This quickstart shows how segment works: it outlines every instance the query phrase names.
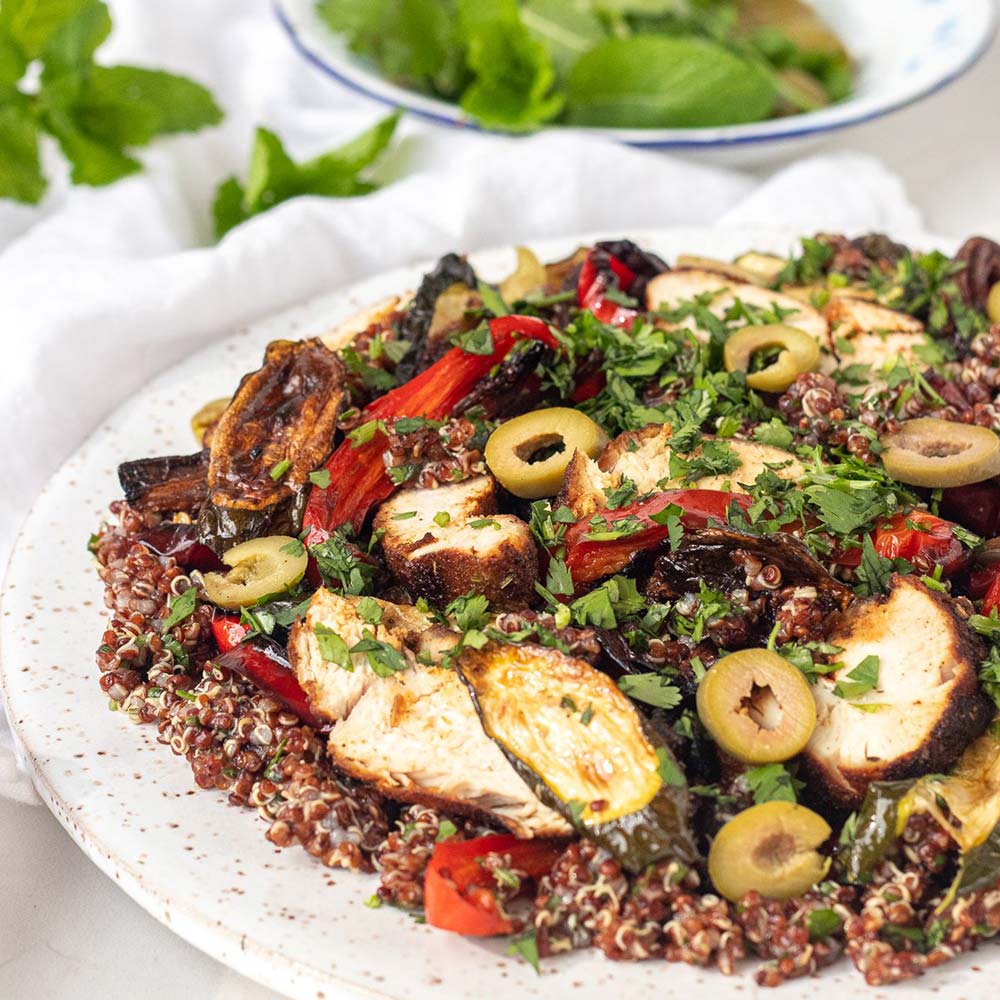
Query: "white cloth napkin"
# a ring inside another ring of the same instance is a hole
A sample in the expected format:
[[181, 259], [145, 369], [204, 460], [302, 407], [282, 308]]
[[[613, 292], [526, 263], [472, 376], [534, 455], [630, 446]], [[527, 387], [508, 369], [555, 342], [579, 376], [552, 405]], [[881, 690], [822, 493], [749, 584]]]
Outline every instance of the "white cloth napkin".
[[[195, 76], [211, 87], [229, 115], [220, 129], [163, 142], [148, 153], [148, 171], [105, 189], [68, 188], [62, 174], [38, 210], [0, 202], [0, 426], [5, 427], [6, 475], [0, 477], [0, 565], [5, 564], [17, 524], [47, 477], [109, 411], [152, 377], [205, 342], [291, 303], [388, 268], [443, 253], [604, 228], [627, 235], [630, 228], [677, 224], [784, 224], [814, 229], [917, 231], [920, 220], [898, 180], [872, 159], [858, 156], [813, 157], [764, 179], [582, 137], [548, 133], [525, 139], [502, 139], [403, 121], [395, 148], [380, 171], [388, 186], [371, 196], [348, 200], [304, 198], [283, 205], [233, 231], [218, 246], [211, 243], [210, 202], [219, 181], [245, 166], [254, 125], [267, 124], [283, 137], [296, 157], [310, 156], [351, 136], [385, 112], [352, 96], [300, 60], [276, 23], [266, 0], [172, 0], [168, 5], [139, 0], [111, 0], [117, 29], [102, 54], [108, 60], [160, 66]], [[28, 800], [34, 794], [13, 756], [9, 731], [0, 711], [0, 795]]]

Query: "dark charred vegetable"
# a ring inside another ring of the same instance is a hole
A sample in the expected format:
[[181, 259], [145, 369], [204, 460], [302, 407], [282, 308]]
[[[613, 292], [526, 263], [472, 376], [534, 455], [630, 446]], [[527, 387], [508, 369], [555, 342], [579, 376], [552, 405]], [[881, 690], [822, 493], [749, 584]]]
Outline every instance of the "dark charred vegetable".
[[139, 542], [158, 555], [174, 558], [181, 567], [187, 570], [198, 570], [204, 572], [220, 569], [224, 564], [212, 549], [202, 543], [199, 538], [197, 525], [190, 523], [173, 523], [167, 522], [141, 531], [135, 536]]
[[545, 343], [538, 341], [522, 341], [497, 365], [475, 384], [469, 393], [454, 406], [452, 413], [457, 416], [464, 414], [475, 408], [481, 408], [482, 414], [488, 419], [504, 419], [524, 412], [542, 401], [541, 379], [535, 373], [549, 348]]
[[[630, 240], [597, 243], [587, 255], [582, 265], [578, 279], [578, 301], [581, 308], [588, 309], [602, 322], [618, 326], [628, 326], [637, 317], [639, 304], [644, 299], [646, 286], [651, 278], [668, 269], [666, 264], [659, 258], [642, 250]], [[634, 306], [619, 301], [622, 296], [635, 302]]]
[[[456, 404], [467, 397], [479, 381], [504, 359], [518, 340], [536, 340], [552, 348], [558, 348], [558, 343], [546, 324], [537, 318], [513, 315], [496, 318], [489, 322], [493, 348], [489, 354], [472, 354], [457, 346], [415, 378], [380, 397], [364, 409], [365, 423], [401, 417], [443, 418], [451, 414]], [[326, 464], [330, 486], [312, 489], [305, 515], [305, 524], [312, 532], [311, 538], [319, 540], [343, 524], [350, 523], [359, 531], [371, 506], [390, 496], [396, 488], [386, 471], [382, 457], [386, 438], [380, 430], [375, 430], [370, 440], [356, 447], [349, 439], [341, 444]]]
[[438, 299], [445, 291], [455, 285], [461, 285], [471, 290], [477, 288], [477, 279], [474, 271], [465, 259], [453, 253], [449, 253], [440, 259], [431, 272], [424, 277], [400, 324], [400, 338], [410, 344], [410, 349], [396, 367], [396, 374], [401, 382], [408, 381], [435, 361], [443, 354], [442, 345], [429, 342], [429, 336]]
[[870, 784], [863, 803], [853, 824], [853, 833], [841, 848], [838, 857], [849, 881], [864, 884], [871, 880], [872, 873], [877, 864], [893, 851], [908, 817], [901, 804], [914, 785], [912, 780], [896, 781], [878, 781]]
[[941, 515], [957, 522], [977, 534], [987, 537], [1000, 536], [1000, 485], [994, 480], [973, 485], [944, 490], [939, 508]]
[[167, 513], [195, 513], [204, 502], [208, 494], [209, 451], [205, 450], [190, 455], [149, 458], [122, 463], [118, 469], [119, 480], [126, 499], [134, 509], [144, 512]]
[[964, 265], [955, 276], [955, 283], [958, 287], [966, 304], [982, 312], [986, 312], [991, 291], [1000, 280], [1000, 244], [986, 237], [972, 237], [963, 244], [954, 258], [956, 263]]
[[689, 825], [690, 806], [685, 778], [669, 749], [660, 743], [612, 680], [583, 661], [544, 647], [490, 644], [479, 650], [465, 649], [457, 666], [470, 691], [486, 733], [498, 744], [518, 772], [542, 801], [563, 814], [581, 834], [601, 844], [628, 870], [636, 872], [655, 861], [671, 857], [689, 864], [698, 857]]
[[208, 472], [209, 498], [200, 513], [198, 523], [201, 540], [219, 553], [244, 541], [266, 535], [299, 535], [309, 474], [319, 467], [331, 450], [338, 415], [344, 400], [345, 368], [337, 355], [315, 339], [297, 342], [277, 341], [268, 346], [262, 368], [244, 377], [232, 401], [213, 432]]
[[953, 894], [958, 897], [995, 886], [1000, 880], [1000, 826], [997, 826], [985, 841], [962, 855], [958, 874], [952, 889]]
[[654, 565], [654, 573], [647, 586], [647, 593], [658, 600], [670, 600], [685, 593], [698, 592], [700, 580], [725, 589], [745, 586], [746, 572], [743, 559], [747, 556], [755, 557], [765, 566], [773, 566], [780, 570], [780, 580], [785, 585], [810, 585], [816, 588], [821, 602], [829, 611], [843, 609], [853, 596], [849, 587], [834, 579], [813, 556], [805, 545], [793, 536], [782, 532], [760, 537], [723, 527], [710, 527], [691, 531], [682, 539], [677, 551], [661, 553]]

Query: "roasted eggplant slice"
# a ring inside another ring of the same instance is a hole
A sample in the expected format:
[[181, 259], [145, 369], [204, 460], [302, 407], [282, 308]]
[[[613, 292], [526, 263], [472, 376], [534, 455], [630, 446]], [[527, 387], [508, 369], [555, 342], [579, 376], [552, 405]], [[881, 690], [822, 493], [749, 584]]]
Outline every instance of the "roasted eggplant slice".
[[[436, 318], [440, 299], [447, 294], [451, 294], [459, 305], [457, 292], [461, 291], [466, 296], [473, 294], [477, 286], [477, 279], [474, 271], [465, 259], [453, 253], [449, 253], [440, 259], [432, 271], [425, 275], [400, 324], [400, 338], [410, 343], [410, 350], [396, 367], [396, 374], [401, 382], [407, 381], [434, 362], [450, 346], [443, 330], [449, 325], [441, 314], [447, 310], [443, 308]], [[436, 336], [435, 326], [441, 327], [441, 336]]]
[[214, 429], [208, 469], [209, 496], [199, 515], [199, 533], [202, 541], [218, 553], [251, 538], [277, 534], [297, 535], [300, 531], [309, 473], [318, 468], [331, 450], [336, 419], [343, 404], [345, 369], [338, 356], [316, 339], [297, 341], [276, 341], [268, 346], [262, 368], [244, 377], [233, 400]]
[[689, 864], [698, 856], [689, 825], [689, 798], [685, 780], [669, 749], [659, 742], [628, 699], [609, 677], [584, 662], [551, 649], [528, 645], [489, 644], [480, 650], [466, 649], [458, 659], [458, 668], [471, 693], [485, 730], [541, 800], [563, 814], [581, 834], [604, 846], [630, 871], [637, 872], [654, 861], [672, 857]]
[[194, 513], [202, 505], [208, 494], [209, 451], [205, 450], [190, 455], [161, 457], [136, 460], [123, 463], [118, 467], [118, 476], [126, 499], [132, 507], [142, 512], [169, 513]]

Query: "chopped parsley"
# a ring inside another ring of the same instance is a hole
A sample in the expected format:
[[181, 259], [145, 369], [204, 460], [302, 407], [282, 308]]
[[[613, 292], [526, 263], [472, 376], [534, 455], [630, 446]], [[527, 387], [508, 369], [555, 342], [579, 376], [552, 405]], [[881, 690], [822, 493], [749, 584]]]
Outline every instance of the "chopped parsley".
[[160, 633], [165, 633], [172, 628], [192, 615], [195, 609], [197, 601], [197, 590], [194, 586], [186, 590], [172, 599], [169, 605], [169, 614], [162, 624]]
[[866, 657], [852, 670], [847, 674], [845, 679], [838, 681], [834, 689], [834, 694], [845, 699], [853, 699], [861, 696], [877, 688], [879, 680], [879, 657], [873, 654]]

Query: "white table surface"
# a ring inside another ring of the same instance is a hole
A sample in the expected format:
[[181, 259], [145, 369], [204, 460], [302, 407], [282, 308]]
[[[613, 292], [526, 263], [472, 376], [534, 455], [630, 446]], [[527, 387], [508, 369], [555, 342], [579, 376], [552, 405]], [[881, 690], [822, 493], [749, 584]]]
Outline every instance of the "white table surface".
[[[118, 1000], [139, 995], [145, 1000], [172, 1000], [180, 995], [207, 1000], [264, 1000], [276, 995], [219, 965], [157, 923], [90, 863], [43, 806], [27, 806], [0, 800], [0, 998], [43, 1000]], [[860, 150], [880, 157], [903, 178], [915, 203], [924, 211], [927, 231], [959, 238], [978, 233], [1000, 238], [1000, 41], [969, 75], [940, 94], [891, 118], [839, 134], [827, 148]]]

